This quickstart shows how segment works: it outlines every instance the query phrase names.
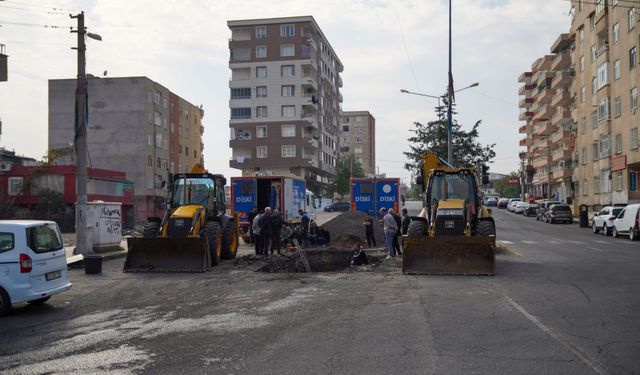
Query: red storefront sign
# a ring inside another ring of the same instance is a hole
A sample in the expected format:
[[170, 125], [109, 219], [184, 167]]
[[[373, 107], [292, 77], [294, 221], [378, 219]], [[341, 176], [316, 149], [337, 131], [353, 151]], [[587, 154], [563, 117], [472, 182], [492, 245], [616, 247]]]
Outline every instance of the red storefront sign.
[[509, 178], [508, 180], [508, 184], [511, 185], [519, 185], [519, 179], [517, 178]]
[[621, 155], [613, 157], [612, 156], [611, 163], [611, 170], [614, 171], [621, 170], [626, 168], [626, 155]]

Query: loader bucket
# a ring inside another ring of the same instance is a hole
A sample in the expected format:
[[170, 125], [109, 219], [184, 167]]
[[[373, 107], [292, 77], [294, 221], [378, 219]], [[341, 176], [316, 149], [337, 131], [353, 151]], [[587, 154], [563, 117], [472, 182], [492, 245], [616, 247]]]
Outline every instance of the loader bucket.
[[404, 236], [403, 261], [402, 268], [403, 274], [450, 275], [495, 275], [495, 237], [442, 236], [438, 237], [416, 236]]
[[128, 238], [128, 251], [124, 266], [123, 272], [205, 272], [210, 270], [210, 255], [207, 244], [204, 238]]

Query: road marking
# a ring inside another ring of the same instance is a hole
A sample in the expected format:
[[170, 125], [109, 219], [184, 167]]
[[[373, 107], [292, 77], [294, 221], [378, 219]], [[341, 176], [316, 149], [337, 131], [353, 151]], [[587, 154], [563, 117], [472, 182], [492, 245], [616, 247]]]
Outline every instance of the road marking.
[[523, 243], [530, 244], [537, 244], [537, 242], [535, 241], [522, 240], [521, 242]]
[[592, 247], [587, 247], [587, 249], [594, 250], [594, 251], [603, 252], [603, 250], [601, 249], [596, 248]]
[[514, 242], [510, 241], [500, 240], [502, 241], [498, 241], [504, 244], [514, 244]]
[[563, 243], [563, 241], [555, 240], [548, 240], [547, 242], [551, 244], [559, 244]]
[[569, 240], [565, 241], [570, 243], [583, 245], [586, 244], [586, 243], [582, 241], [578, 241]]
[[604, 368], [593, 358], [581, 349], [573, 344], [563, 336], [541, 322], [534, 316], [528, 312], [520, 305], [504, 293], [503, 295], [508, 303], [544, 332], [546, 333], [574, 354], [584, 363], [596, 372], [600, 374], [608, 374], [611, 373]]

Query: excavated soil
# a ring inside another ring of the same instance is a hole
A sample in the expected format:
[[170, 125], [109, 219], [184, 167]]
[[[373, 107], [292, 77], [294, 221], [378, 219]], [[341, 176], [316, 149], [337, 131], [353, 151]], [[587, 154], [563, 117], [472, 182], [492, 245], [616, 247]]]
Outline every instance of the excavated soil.
[[[357, 243], [366, 245], [366, 240], [364, 220], [369, 216], [363, 212], [353, 211], [349, 211], [335, 217], [321, 226], [331, 234], [331, 245], [335, 246], [339, 246], [347, 248]], [[384, 247], [384, 235], [382, 225], [378, 219], [374, 219], [373, 227], [377, 246]]]
[[[351, 267], [351, 260], [352, 253], [350, 250], [326, 248], [319, 249], [306, 249], [305, 253], [312, 273], [343, 271], [341, 272], [373, 271], [380, 267], [385, 255], [384, 251], [367, 251], [368, 265]], [[266, 258], [260, 257], [253, 255], [248, 255], [236, 259], [235, 264], [239, 268], [253, 269], [258, 272], [275, 273], [305, 273], [307, 272], [301, 259], [297, 252], [280, 255], [276, 255]]]

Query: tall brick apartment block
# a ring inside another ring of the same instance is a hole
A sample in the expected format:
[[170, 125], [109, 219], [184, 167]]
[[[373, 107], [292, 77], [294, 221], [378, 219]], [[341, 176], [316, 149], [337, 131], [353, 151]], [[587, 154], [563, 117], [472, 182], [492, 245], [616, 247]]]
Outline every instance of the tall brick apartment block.
[[320, 182], [328, 182], [328, 178], [335, 173], [342, 98], [340, 91], [343, 65], [312, 16], [227, 21], [231, 32], [229, 66], [231, 70], [230, 91], [230, 121], [232, 157], [229, 166], [242, 170], [242, 175], [270, 174], [301, 177]]
[[[201, 121], [205, 111], [176, 95], [166, 88], [146, 77], [120, 77], [116, 78], [92, 78], [88, 79], [89, 107], [89, 120], [87, 134], [90, 165], [95, 168], [101, 168], [126, 172], [126, 178], [134, 183], [134, 220], [140, 222], [151, 216], [162, 216], [164, 202], [167, 194], [166, 185], [168, 173], [176, 173], [190, 171], [195, 162], [204, 163], [202, 136], [204, 129]], [[74, 137], [74, 108], [76, 79], [49, 80], [49, 149], [64, 149], [69, 147]], [[73, 163], [73, 160], [60, 160], [61, 163]]]
[[341, 128], [340, 147], [341, 154], [352, 154], [358, 159], [362, 166], [366, 175], [373, 175], [376, 173], [375, 152], [375, 118], [367, 111], [344, 111]]

